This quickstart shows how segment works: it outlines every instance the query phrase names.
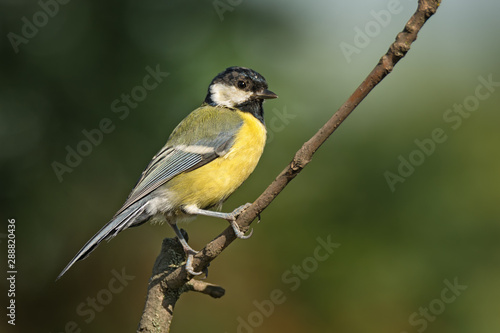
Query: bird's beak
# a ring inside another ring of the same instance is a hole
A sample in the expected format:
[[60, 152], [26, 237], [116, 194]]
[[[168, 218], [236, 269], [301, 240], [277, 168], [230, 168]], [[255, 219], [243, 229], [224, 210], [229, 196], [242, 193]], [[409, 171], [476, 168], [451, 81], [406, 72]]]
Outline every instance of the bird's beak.
[[258, 92], [253, 96], [258, 99], [271, 99], [278, 98], [278, 96], [273, 92], [269, 90], [266, 89], [260, 92]]

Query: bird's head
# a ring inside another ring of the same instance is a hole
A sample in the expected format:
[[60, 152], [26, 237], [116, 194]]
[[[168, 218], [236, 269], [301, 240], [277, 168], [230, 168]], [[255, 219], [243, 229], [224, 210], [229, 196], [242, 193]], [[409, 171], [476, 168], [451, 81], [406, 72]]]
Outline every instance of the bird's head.
[[266, 88], [268, 88], [266, 80], [262, 75], [251, 69], [242, 67], [230, 67], [218, 74], [212, 81], [209, 87], [205, 102], [213, 106], [221, 106], [231, 108], [237, 108], [243, 111], [254, 112], [254, 108], [262, 108], [262, 104], [265, 99], [270, 99], [279, 97], [274, 93]]

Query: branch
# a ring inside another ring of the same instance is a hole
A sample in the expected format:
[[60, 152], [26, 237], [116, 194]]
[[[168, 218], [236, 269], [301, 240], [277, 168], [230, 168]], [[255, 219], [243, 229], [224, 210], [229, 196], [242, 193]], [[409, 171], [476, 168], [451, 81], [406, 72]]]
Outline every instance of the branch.
[[[284, 169], [251, 206], [238, 217], [237, 222], [242, 231], [246, 231], [252, 222], [301, 171], [311, 161], [312, 157], [317, 150], [371, 91], [379, 83], [392, 71], [397, 62], [403, 58], [409, 50], [411, 45], [416, 39], [418, 33], [426, 21], [436, 12], [442, 0], [419, 0], [417, 9], [405, 26], [404, 30], [397, 35], [395, 42], [391, 44], [386, 54], [381, 58], [376, 66], [349, 98], [315, 135], [308, 140], [296, 153], [289, 165]], [[228, 227], [218, 236], [208, 244], [194, 257], [193, 266], [196, 271], [204, 270], [236, 237], [231, 227]], [[181, 266], [171, 271], [164, 272], [161, 276], [161, 283], [169, 293], [180, 297], [181, 292], [174, 292], [181, 290], [192, 277], [186, 272], [185, 267]], [[155, 271], [148, 291], [148, 301], [151, 285], [155, 279]], [[172, 312], [175, 302], [163, 305], [171, 306]], [[165, 326], [165, 330], [158, 330], [158, 332], [168, 332], [169, 328]], [[171, 311], [167, 319], [169, 324], [172, 317]], [[156, 311], [163, 311], [170, 308], [166, 307], [161, 309], [157, 308]], [[149, 306], [146, 302], [145, 313]], [[183, 254], [182, 248], [178, 254]], [[158, 261], [163, 254], [159, 254]]]
[[[220, 298], [225, 294], [225, 290], [219, 286], [194, 279], [187, 282], [182, 288], [174, 289], [169, 288], [165, 282], [172, 273], [184, 264], [185, 260], [185, 255], [182, 246], [177, 238], [165, 238], [162, 243], [162, 248], [155, 262], [153, 269], [152, 277], [149, 282], [145, 307], [137, 332], [169, 332], [161, 329], [169, 328], [172, 318], [175, 305], [181, 294], [188, 291], [196, 291], [210, 296], [214, 298]], [[187, 241], [188, 240], [187, 233], [181, 229]]]
[[[165, 284], [165, 279], [169, 277], [175, 269], [181, 266], [184, 260], [183, 249], [177, 238], [167, 238], [163, 240], [161, 250], [154, 264], [152, 276], [149, 282], [145, 307], [137, 332], [162, 332], [168, 332], [171, 322], [175, 305], [182, 292], [181, 289], [169, 289]], [[168, 329], [164, 331], [163, 328]]]

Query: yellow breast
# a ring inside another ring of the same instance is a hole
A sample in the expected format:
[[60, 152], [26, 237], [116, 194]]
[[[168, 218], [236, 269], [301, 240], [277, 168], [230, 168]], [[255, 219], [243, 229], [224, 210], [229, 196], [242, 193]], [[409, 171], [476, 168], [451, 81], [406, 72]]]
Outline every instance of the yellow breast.
[[263, 152], [266, 139], [266, 130], [264, 125], [257, 119], [249, 113], [240, 111], [235, 111], [243, 119], [243, 123], [236, 137], [233, 145], [227, 154], [195, 170], [178, 175], [168, 182], [168, 191], [173, 194], [172, 199], [176, 201], [175, 206], [180, 205], [194, 204], [201, 208], [209, 207], [222, 202], [226, 199], [245, 181], [255, 168]]

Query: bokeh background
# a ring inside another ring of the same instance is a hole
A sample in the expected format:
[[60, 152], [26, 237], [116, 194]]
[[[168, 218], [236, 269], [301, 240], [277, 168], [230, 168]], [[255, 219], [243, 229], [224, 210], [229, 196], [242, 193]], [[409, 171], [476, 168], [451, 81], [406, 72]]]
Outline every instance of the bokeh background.
[[[5, 313], [0, 322], [1, 332], [134, 332], [142, 312], [148, 279], [163, 238], [174, 235], [169, 227], [147, 225], [123, 232], [111, 242], [102, 244], [87, 260], [77, 263], [58, 283], [53, 280], [77, 251], [118, 210], [151, 157], [160, 149], [177, 123], [204, 100], [208, 83], [218, 72], [231, 65], [249, 66], [263, 74], [280, 98], [264, 104], [271, 137], [255, 174], [224, 204], [226, 212], [257, 197], [290, 160], [296, 150], [337, 110], [375, 65], [416, 8], [417, 1], [284, 1], [157, 1], [67, 1], [56, 6], [53, 1], [0, 0], [0, 106], [1, 230], [2, 263], [6, 262], [7, 218], [16, 218], [17, 255], [16, 326], [7, 325]], [[316, 154], [311, 163], [264, 212], [251, 240], [237, 241], [211, 265], [209, 281], [226, 287], [226, 295], [218, 301], [192, 292], [183, 296], [177, 306], [171, 332], [454, 332], [494, 332], [500, 330], [500, 188], [499, 121], [500, 86], [480, 87], [479, 76], [500, 83], [499, 1], [445, 1], [425, 26], [408, 54]], [[86, 139], [83, 130], [92, 131], [107, 117], [114, 127], [60, 182], [53, 169], [53, 162], [65, 163], [68, 147], [74, 149]], [[112, 103], [142, 84], [148, 66], [170, 74], [125, 115], [112, 111]], [[426, 140], [440, 127], [447, 137], [391, 190], [385, 173], [397, 174], [401, 158], [419, 157], [415, 140]], [[205, 217], [185, 225], [193, 247], [199, 249], [226, 227], [226, 223]], [[476, 90], [489, 95], [452, 122], [443, 119], [455, 105], [474, 102]], [[312, 259], [320, 237], [341, 245], [323, 262]], [[40, 26], [36, 31], [24, 28], [29, 37], [14, 47], [8, 36], [22, 36], [25, 23], [35, 18]], [[115, 283], [113, 271], [124, 272], [130, 278], [119, 292], [111, 293], [109, 283]], [[275, 289], [282, 291], [281, 304], [259, 311], [256, 303], [265, 304]], [[7, 307], [5, 265], [1, 264], [2, 308]], [[444, 280], [468, 287], [451, 294]], [[309, 273], [293, 273], [292, 268], [304, 263]], [[358, 49], [347, 56], [342, 50], [348, 44]], [[45, 5], [53, 16], [38, 14]], [[369, 35], [355, 37], [368, 28]], [[96, 311], [89, 305], [96, 298]]]

